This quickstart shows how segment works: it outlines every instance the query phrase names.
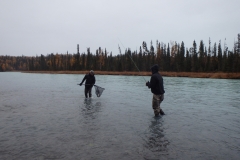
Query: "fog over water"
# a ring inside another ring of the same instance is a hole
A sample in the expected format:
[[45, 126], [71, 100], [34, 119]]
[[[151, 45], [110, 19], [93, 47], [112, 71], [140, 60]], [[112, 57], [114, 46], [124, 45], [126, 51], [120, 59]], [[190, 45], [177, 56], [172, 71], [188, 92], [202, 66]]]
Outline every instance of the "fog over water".
[[[151, 107], [152, 95], [150, 91], [145, 85], [144, 79], [139, 76], [120, 76], [96, 75], [96, 85], [106, 88], [100, 98], [96, 96], [93, 89], [93, 99], [84, 99], [84, 87], [79, 85], [84, 75], [68, 74], [34, 74], [14, 72], [5, 72], [0, 74], [0, 159], [86, 159], [177, 159], [216, 159], [233, 160], [240, 159], [240, 81], [238, 80], [164, 77], [165, 98], [161, 105], [166, 115], [161, 117], [155, 118]], [[146, 81], [151, 78], [146, 76]]]

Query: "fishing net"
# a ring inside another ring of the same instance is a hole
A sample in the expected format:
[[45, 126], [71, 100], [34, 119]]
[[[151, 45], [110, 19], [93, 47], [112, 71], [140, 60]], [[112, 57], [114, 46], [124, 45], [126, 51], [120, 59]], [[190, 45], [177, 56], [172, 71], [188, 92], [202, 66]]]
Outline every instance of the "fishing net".
[[98, 96], [96, 97], [100, 97], [105, 89], [99, 86], [95, 85], [94, 84], [95, 90], [95, 94]]

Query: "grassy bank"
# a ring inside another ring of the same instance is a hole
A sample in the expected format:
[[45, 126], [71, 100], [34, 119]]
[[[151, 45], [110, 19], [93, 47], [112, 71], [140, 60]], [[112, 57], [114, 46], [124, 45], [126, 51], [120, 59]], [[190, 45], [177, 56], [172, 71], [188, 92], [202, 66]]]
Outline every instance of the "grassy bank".
[[[159, 72], [163, 75], [161, 76], [172, 77], [182, 77], [201, 78], [209, 78], [226, 79], [240, 79], [240, 73], [225, 73], [221, 72], [211, 73], [207, 73], [189, 72]], [[151, 72], [120, 72], [102, 71], [95, 71], [95, 74], [100, 75], [125, 75], [142, 76], [151, 76]], [[23, 73], [40, 73], [57, 74], [85, 74], [89, 72], [87, 71], [26, 71]]]

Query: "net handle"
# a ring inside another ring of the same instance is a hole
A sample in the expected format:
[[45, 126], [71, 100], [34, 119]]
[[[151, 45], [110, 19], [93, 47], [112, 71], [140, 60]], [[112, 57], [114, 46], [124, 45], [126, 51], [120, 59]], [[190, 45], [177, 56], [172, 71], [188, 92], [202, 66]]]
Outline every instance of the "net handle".
[[[81, 84], [84, 85], [92, 85], [90, 84]], [[79, 84], [78, 84], [76, 85], [81, 85]], [[92, 86], [97, 86], [95, 85], [94, 85]]]
[[[105, 90], [106, 89], [99, 86], [95, 85], [94, 85], [93, 86], [101, 88]], [[83, 85], [92, 85], [90, 84], [81, 84]], [[80, 85], [80, 84], [76, 84], [79, 85]]]

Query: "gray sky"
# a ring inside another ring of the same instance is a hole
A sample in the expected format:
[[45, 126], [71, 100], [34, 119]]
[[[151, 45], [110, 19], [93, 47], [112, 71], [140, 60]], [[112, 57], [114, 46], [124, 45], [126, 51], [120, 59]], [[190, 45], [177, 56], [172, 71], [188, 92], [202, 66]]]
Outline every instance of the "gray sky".
[[173, 40], [179, 43], [184, 42], [186, 48], [190, 48], [195, 39], [198, 48], [201, 39], [208, 48], [208, 41], [210, 36], [212, 44], [217, 43], [221, 40], [223, 49], [225, 37], [228, 48], [232, 51], [234, 40], [238, 39], [236, 34], [240, 33], [240, 0], [0, 0], [0, 4], [1, 8], [0, 13], [0, 55], [4, 55], [19, 56], [23, 55], [27, 56], [46, 55], [52, 53], [77, 53], [77, 43], [80, 48], [80, 53], [86, 52], [89, 46], [93, 54], [100, 47], [115, 55], [119, 54], [118, 49], [118, 43], [123, 52], [124, 48], [131, 48], [131, 50], [138, 50], [144, 40], [149, 47], [151, 40], [155, 48], [156, 40], [166, 44]]

